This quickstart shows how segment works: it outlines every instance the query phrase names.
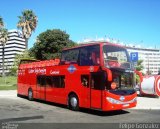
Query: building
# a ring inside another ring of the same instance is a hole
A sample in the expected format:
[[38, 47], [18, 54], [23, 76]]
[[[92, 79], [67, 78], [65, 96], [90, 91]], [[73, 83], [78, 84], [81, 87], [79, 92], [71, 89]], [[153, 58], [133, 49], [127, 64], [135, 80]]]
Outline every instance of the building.
[[[25, 49], [26, 48], [25, 44], [25, 40], [26, 39], [22, 38], [22, 32], [18, 30], [10, 30], [8, 36], [8, 40], [4, 48], [4, 58], [5, 72], [9, 72], [9, 68], [14, 64], [14, 59], [16, 55], [17, 54], [21, 54]], [[0, 74], [2, 74], [2, 45], [0, 42]]]
[[138, 52], [138, 58], [139, 60], [143, 60], [143, 63], [142, 64], [144, 68], [142, 72], [146, 74], [149, 70], [149, 73], [154, 74], [158, 74], [160, 67], [160, 50], [156, 49], [150, 49], [142, 48], [130, 47], [128, 46], [126, 47], [129, 53], [134, 52]]

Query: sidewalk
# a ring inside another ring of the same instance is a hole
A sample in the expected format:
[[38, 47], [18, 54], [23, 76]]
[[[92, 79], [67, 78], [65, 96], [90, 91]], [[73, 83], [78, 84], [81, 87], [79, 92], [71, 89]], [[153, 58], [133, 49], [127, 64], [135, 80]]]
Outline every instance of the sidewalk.
[[0, 98], [6, 98], [17, 99], [18, 98], [17, 95], [17, 90], [4, 90], [0, 91]]
[[130, 108], [133, 109], [142, 109], [155, 110], [153, 109], [157, 110], [160, 110], [160, 98], [145, 97], [137, 97], [137, 106], [134, 108]]

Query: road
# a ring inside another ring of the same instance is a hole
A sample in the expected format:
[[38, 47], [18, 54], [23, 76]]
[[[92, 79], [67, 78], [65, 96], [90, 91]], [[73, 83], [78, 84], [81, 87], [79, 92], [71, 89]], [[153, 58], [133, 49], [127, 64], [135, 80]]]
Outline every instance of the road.
[[29, 101], [25, 98], [21, 98], [7, 94], [8, 95], [2, 95], [1, 93], [0, 98], [0, 123], [8, 122], [29, 123], [159, 123], [160, 117], [160, 110], [151, 110], [129, 109], [120, 111], [108, 112], [101, 112], [92, 110], [82, 109], [78, 112], [72, 111], [66, 108], [66, 106], [49, 103], [47, 103], [39, 101]]

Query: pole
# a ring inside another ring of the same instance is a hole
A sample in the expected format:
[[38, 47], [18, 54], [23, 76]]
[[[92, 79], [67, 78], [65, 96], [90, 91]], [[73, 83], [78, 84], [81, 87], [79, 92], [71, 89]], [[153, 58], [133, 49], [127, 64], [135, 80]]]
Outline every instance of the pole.
[[148, 56], [148, 76], [150, 74], [149, 71], [149, 53]]
[[3, 42], [2, 47], [2, 77], [6, 76], [5, 75], [5, 69], [4, 68], [5, 64], [3, 63], [5, 63], [4, 58], [4, 48], [5, 44]]

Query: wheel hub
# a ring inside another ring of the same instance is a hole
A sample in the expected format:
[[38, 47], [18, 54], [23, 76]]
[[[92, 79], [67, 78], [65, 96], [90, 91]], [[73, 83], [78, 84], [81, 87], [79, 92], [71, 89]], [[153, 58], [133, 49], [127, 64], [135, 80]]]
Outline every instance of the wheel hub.
[[77, 99], [74, 97], [72, 97], [71, 100], [71, 105], [72, 107], [76, 107], [77, 105]]
[[32, 91], [29, 91], [29, 98], [32, 98]]

